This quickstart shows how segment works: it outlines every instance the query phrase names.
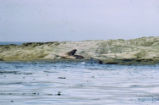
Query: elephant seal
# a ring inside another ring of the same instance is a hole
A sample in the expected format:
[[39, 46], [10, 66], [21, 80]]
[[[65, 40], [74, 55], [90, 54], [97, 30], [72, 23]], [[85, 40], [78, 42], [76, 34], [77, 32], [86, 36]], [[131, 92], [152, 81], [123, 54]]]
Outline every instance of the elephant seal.
[[74, 49], [68, 52], [67, 53], [68, 56], [74, 56], [77, 51], [77, 49]]
[[67, 56], [75, 57], [75, 59], [83, 59], [84, 57], [80, 55], [75, 55], [75, 54], [77, 51], [77, 49], [74, 49], [66, 53]]

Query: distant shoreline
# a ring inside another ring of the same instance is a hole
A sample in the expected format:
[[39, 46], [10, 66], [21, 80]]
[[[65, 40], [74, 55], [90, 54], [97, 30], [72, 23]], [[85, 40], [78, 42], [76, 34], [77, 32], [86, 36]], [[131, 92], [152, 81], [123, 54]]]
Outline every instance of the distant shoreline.
[[[159, 37], [144, 37], [140, 38], [128, 40], [119, 39], [115, 40], [96, 40], [84, 41], [80, 41], [74, 42], [76, 41], [56, 42], [27, 42], [29, 43], [23, 42], [13, 42], [15, 43], [10, 42], [6, 42], [6, 43], [2, 42], [0, 46], [0, 61], [52, 61], [81, 61], [94, 60], [101, 64], [127, 64], [125, 65], [134, 64], [155, 64], [159, 63]], [[75, 52], [72, 50], [76, 49], [76, 51]]]

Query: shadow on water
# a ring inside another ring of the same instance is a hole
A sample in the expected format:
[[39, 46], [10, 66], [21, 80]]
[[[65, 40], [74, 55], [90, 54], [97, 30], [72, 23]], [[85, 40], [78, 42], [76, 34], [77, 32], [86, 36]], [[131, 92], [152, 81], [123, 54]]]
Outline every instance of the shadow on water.
[[5, 71], [7, 70], [3, 71], [1, 69], [0, 74], [0, 75], [9, 74], [21, 75], [19, 74], [28, 75], [32, 75], [34, 73], [29, 72], [25, 72], [13, 71]]

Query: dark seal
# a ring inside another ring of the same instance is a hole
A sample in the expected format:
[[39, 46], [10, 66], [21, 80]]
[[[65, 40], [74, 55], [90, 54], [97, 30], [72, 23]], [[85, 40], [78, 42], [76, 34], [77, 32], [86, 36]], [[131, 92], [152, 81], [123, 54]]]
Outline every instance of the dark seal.
[[70, 51], [66, 54], [69, 56], [72, 56], [76, 58], [77, 59], [83, 59], [84, 57], [80, 55], [75, 55], [75, 54], [77, 51], [77, 49], [74, 49]]
[[74, 49], [70, 51], [66, 54], [70, 56], [76, 55], [75, 54], [77, 51], [77, 49]]

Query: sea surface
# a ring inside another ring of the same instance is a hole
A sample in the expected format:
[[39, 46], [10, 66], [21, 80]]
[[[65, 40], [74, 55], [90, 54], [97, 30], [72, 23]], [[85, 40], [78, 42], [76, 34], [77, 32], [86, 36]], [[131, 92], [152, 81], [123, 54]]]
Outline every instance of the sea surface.
[[26, 42], [0, 42], [0, 45], [10, 45], [11, 44], [20, 45]]
[[90, 62], [61, 62], [57, 63], [49, 62], [0, 62], [0, 105], [159, 105], [159, 65], [132, 66], [118, 65], [102, 65]]

